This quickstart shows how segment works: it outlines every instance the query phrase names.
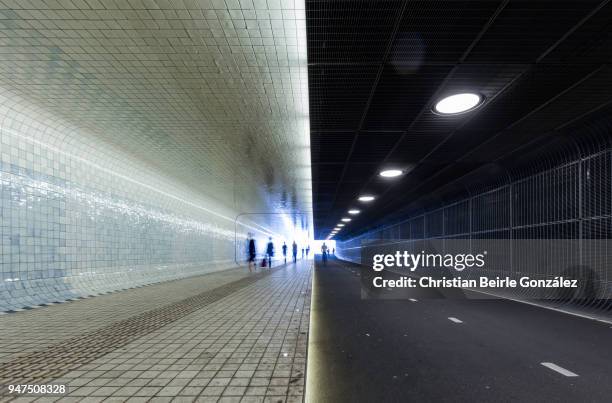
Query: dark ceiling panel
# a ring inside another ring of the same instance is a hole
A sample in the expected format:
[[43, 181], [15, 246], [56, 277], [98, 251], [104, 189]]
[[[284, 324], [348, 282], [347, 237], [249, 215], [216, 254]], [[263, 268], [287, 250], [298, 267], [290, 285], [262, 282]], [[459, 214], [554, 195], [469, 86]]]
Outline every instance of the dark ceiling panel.
[[392, 0], [358, 1], [308, 0], [306, 14], [308, 26], [308, 53], [309, 63], [315, 64], [326, 64], [360, 62], [380, 62], [393, 29], [393, 22], [402, 5], [403, 1]]
[[[347, 165], [347, 170], [345, 174], [343, 182], [346, 183], [358, 184], [361, 185], [364, 178], [372, 176], [376, 171], [379, 165], [376, 161], [375, 163], [351, 163]], [[360, 186], [354, 186], [355, 192], [359, 190]]]
[[365, 119], [365, 128], [369, 130], [404, 130], [418, 115], [424, 104], [428, 102], [432, 94], [441, 85], [452, 67], [446, 66], [430, 66], [422, 67], [410, 74], [400, 74], [393, 66], [386, 66], [377, 85], [372, 102]]
[[355, 131], [331, 131], [327, 132], [320, 132], [312, 133], [311, 145], [312, 159], [312, 164], [325, 163], [338, 163], [343, 164], [346, 159], [355, 135]]
[[[347, 209], [358, 204], [355, 199], [361, 192], [372, 192], [379, 198], [351, 222], [339, 237], [355, 235], [378, 222], [403, 213], [427, 198], [431, 203], [439, 189], [454, 188], [456, 193], [463, 185], [454, 182], [473, 172], [493, 174], [496, 170], [479, 169], [484, 166], [496, 166], [496, 161], [537, 140], [548, 138], [549, 133], [609, 104], [611, 79], [609, 69], [601, 65], [612, 60], [612, 2], [588, 0], [558, 1], [542, 0], [424, 1], [345, 1], [306, 0], [307, 22], [315, 237], [324, 238]], [[442, 96], [464, 91], [475, 91], [485, 96], [486, 104], [471, 113], [449, 117], [432, 114], [433, 103]], [[384, 180], [376, 174], [384, 166], [398, 166], [408, 173], [395, 181]]]
[[420, 67], [429, 63], [445, 63], [452, 66], [462, 55], [475, 38], [499, 5], [499, 1], [486, 0], [482, 1], [460, 1], [454, 0], [442, 1], [420, 0], [422, 1], [409, 1], [394, 42], [389, 64], [401, 74], [406, 74], [417, 71]]
[[560, 1], [541, 0], [511, 0], [473, 50], [467, 60], [469, 62], [494, 63], [526, 63], [533, 62], [553, 44], [601, 2], [597, 0]]
[[387, 159], [389, 165], [394, 166], [402, 166], [407, 168], [411, 168], [416, 164], [437, 146], [447, 136], [438, 134], [434, 135], [430, 135], [416, 132], [408, 132], [402, 139]]
[[362, 134], [357, 137], [353, 151], [350, 158], [350, 163], [371, 163], [378, 164], [391, 150], [394, 145], [399, 139], [401, 136], [400, 132], [395, 134]]
[[596, 7], [592, 9], [588, 19], [555, 49], [548, 54], [543, 60], [544, 62], [555, 63], [604, 63], [612, 61], [612, 2], [609, 2], [600, 8]]
[[370, 93], [376, 80], [377, 72], [377, 66], [344, 66], [331, 65], [327, 66], [309, 66], [309, 84], [311, 119], [311, 129], [316, 131], [337, 130], [356, 130], [358, 126]]
[[313, 166], [313, 176], [317, 176], [317, 181], [313, 181], [315, 186], [319, 181], [324, 182], [332, 182], [336, 183], [340, 180], [343, 164], [317, 164]]

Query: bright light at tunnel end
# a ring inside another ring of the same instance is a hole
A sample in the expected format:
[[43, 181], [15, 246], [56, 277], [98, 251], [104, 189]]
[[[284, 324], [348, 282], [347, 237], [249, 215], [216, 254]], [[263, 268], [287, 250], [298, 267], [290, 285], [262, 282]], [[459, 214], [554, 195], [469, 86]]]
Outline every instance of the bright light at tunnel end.
[[484, 98], [480, 95], [475, 93], [459, 93], [444, 98], [437, 102], [433, 108], [433, 112], [442, 115], [450, 115], [464, 113], [473, 110], [482, 104]]

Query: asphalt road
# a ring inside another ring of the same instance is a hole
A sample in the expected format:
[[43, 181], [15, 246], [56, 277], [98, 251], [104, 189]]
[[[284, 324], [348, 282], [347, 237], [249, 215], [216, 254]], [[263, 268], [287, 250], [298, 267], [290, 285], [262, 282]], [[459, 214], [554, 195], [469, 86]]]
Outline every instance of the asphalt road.
[[313, 296], [309, 342], [306, 399], [310, 402], [612, 402], [612, 327], [608, 324], [507, 300], [481, 300], [440, 298], [435, 292], [409, 296], [413, 299], [363, 299], [358, 266], [345, 262], [330, 260], [325, 267], [318, 261], [313, 280]]

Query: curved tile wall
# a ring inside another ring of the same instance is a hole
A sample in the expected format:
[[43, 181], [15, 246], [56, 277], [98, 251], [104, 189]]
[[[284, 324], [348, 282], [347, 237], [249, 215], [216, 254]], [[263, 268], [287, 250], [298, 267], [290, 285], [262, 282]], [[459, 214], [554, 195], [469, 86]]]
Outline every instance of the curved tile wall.
[[[243, 218], [237, 226], [234, 221], [238, 213], [220, 202], [184, 188], [151, 167], [107, 144], [96, 140], [96, 136], [66, 123], [20, 100], [11, 93], [0, 94], [0, 217], [1, 255], [0, 312], [72, 299], [235, 267], [235, 233], [252, 232], [262, 239], [276, 231]], [[265, 202], [259, 198], [252, 201], [254, 208], [266, 209]]]

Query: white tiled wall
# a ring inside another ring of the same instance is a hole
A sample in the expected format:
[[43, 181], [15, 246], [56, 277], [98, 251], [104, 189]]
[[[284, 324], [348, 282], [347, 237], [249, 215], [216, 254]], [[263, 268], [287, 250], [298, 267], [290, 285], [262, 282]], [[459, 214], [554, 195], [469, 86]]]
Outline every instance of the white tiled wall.
[[[0, 310], [15, 308], [199, 273], [232, 265], [235, 257], [243, 258], [244, 238], [247, 232], [255, 233], [262, 249], [269, 233], [283, 232], [307, 215], [306, 226], [312, 225], [312, 211], [305, 8], [304, 0], [236, 0], [22, 1], [0, 0], [0, 88], [1, 262]], [[289, 244], [295, 234], [286, 235]]]
[[[6, 92], [0, 94], [0, 213], [1, 259], [0, 310], [9, 310], [199, 274], [234, 266], [236, 230], [234, 220], [237, 213], [218, 202], [182, 188], [159, 172], [117, 149], [95, 141], [95, 137], [73, 131], [68, 124], [28, 105], [13, 94]], [[250, 231], [262, 238], [269, 232], [261, 225], [251, 225], [243, 218], [237, 230], [240, 234]]]

